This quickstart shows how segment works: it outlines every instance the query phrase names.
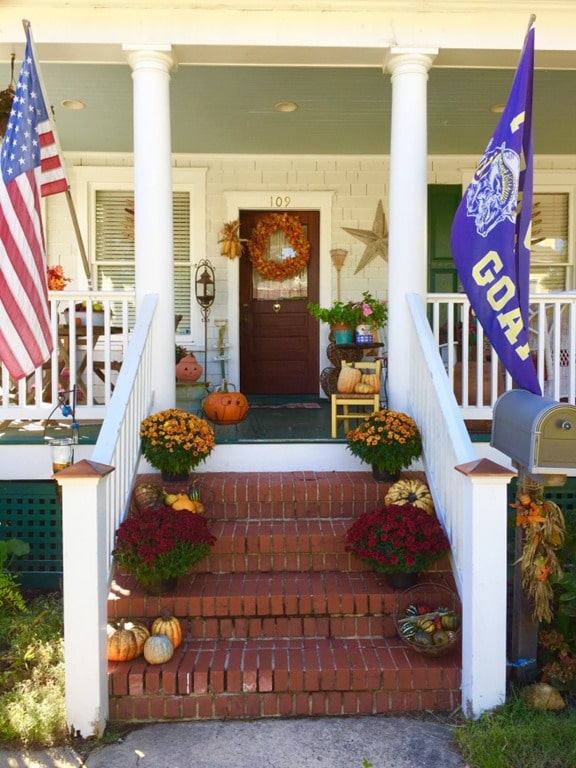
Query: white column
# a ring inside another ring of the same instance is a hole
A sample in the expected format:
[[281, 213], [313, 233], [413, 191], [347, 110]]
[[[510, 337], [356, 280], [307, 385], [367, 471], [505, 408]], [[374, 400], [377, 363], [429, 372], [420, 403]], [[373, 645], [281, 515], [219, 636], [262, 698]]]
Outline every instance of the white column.
[[176, 65], [170, 46], [156, 46], [152, 49], [127, 50], [133, 78], [135, 240], [136, 279], [135, 283], [137, 312], [144, 295], [151, 293], [160, 295], [153, 325], [153, 354], [152, 385], [155, 411], [174, 407], [176, 395], [174, 370], [175, 366], [175, 342], [172, 197], [172, 178], [169, 92], [170, 72]]
[[427, 89], [428, 71], [437, 53], [436, 49], [417, 50], [392, 48], [386, 65], [392, 76], [392, 100], [389, 197], [389, 258], [388, 285], [389, 316], [388, 321], [388, 387], [390, 408], [400, 411], [407, 411], [410, 361], [406, 356], [406, 336], [411, 328], [406, 295], [414, 292], [424, 297], [426, 293], [427, 267]]

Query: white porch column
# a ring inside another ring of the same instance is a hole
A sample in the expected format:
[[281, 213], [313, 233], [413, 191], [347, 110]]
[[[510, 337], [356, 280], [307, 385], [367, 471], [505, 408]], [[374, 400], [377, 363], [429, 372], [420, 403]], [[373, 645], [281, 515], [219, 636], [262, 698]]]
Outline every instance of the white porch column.
[[409, 331], [410, 321], [406, 297], [411, 292], [425, 297], [427, 285], [427, 86], [428, 72], [437, 53], [436, 49], [417, 50], [392, 48], [386, 66], [392, 75], [392, 104], [389, 194], [388, 349], [388, 382], [390, 408], [406, 412], [408, 401], [409, 371], [410, 360], [406, 358], [406, 335]]
[[149, 293], [160, 295], [153, 325], [153, 352], [152, 387], [154, 394], [154, 411], [175, 406], [176, 391], [174, 371], [175, 363], [175, 341], [173, 251], [172, 184], [169, 87], [170, 72], [176, 65], [170, 46], [157, 46], [132, 50], [125, 46], [133, 76], [135, 237], [136, 305], [138, 311], [144, 296]]

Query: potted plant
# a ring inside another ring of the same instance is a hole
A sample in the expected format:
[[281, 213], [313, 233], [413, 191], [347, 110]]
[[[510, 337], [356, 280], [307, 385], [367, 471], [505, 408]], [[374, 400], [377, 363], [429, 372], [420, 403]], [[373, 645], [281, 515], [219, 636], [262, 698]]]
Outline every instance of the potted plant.
[[210, 532], [206, 518], [201, 514], [193, 514], [174, 509], [169, 506], [161, 506], [157, 508], [146, 508], [131, 512], [116, 531], [116, 544], [112, 554], [116, 564], [122, 570], [135, 576], [145, 589], [152, 593], [158, 594], [173, 588], [178, 577], [183, 576], [208, 554], [216, 539]]
[[346, 532], [346, 550], [366, 562], [377, 572], [387, 574], [411, 574], [413, 578], [408, 580], [414, 583], [419, 573], [426, 570], [448, 552], [450, 548], [448, 540], [436, 516], [428, 513], [424, 510], [411, 504], [390, 505], [362, 514]]
[[422, 441], [420, 432], [414, 420], [405, 413], [382, 409], [368, 416], [346, 435], [348, 450], [372, 467], [373, 476], [378, 480], [389, 482], [397, 480], [401, 469], [409, 467], [412, 461], [422, 454]]
[[152, 466], [159, 470], [164, 480], [185, 479], [191, 470], [197, 466], [209, 456], [215, 445], [214, 431], [205, 419], [191, 413], [177, 409], [168, 409], [153, 414], [141, 422], [140, 433], [142, 454]]
[[310, 303], [306, 306], [310, 314], [321, 322], [324, 322], [328, 324], [334, 336], [336, 343], [348, 343], [353, 342], [354, 330], [361, 320], [361, 310], [358, 303], [349, 302], [335, 301], [330, 308], [323, 308], [317, 303]]
[[71, 278], [66, 277], [62, 265], [55, 265], [47, 268], [47, 281], [48, 289], [61, 291], [66, 287], [67, 283], [71, 282]]
[[362, 293], [362, 299], [354, 305], [359, 309], [360, 315], [360, 319], [359, 324], [364, 326], [371, 331], [376, 331], [385, 326], [387, 321], [388, 309], [387, 301], [374, 298], [368, 290]]

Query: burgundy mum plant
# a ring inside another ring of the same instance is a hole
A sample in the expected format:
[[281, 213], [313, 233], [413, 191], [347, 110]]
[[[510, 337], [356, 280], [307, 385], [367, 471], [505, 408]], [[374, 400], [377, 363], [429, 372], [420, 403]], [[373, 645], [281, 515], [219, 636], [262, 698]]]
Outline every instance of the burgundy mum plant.
[[169, 578], [183, 576], [198, 562], [208, 554], [216, 539], [210, 532], [206, 518], [202, 515], [179, 511], [167, 506], [162, 506], [157, 509], [146, 509], [132, 513], [121, 523], [116, 533], [116, 546], [112, 553], [118, 566], [133, 575], [143, 583], [156, 578]]
[[410, 504], [392, 505], [362, 514], [347, 531], [346, 550], [369, 563], [378, 572], [411, 572], [418, 573], [424, 571], [451, 549], [448, 540], [436, 516], [430, 515], [423, 510]]

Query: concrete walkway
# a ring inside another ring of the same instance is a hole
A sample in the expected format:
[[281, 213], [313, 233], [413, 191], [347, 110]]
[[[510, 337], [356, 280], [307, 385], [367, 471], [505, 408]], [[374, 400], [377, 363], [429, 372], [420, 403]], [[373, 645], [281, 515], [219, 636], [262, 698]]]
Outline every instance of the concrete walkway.
[[73, 749], [58, 749], [35, 753], [9, 752], [0, 750], [0, 768], [154, 768], [314, 768], [421, 768], [426, 765], [441, 768], [467, 768], [451, 745], [451, 728], [434, 722], [405, 718], [375, 716], [356, 718], [333, 718], [275, 719], [248, 721], [205, 721], [150, 725], [131, 732], [122, 742], [95, 749], [85, 761]]

